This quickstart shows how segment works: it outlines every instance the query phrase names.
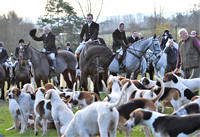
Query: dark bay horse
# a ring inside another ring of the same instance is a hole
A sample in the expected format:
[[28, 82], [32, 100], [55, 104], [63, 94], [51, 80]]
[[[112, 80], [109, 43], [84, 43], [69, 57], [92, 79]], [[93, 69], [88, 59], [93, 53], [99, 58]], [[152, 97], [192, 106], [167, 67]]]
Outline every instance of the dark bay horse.
[[[73, 84], [76, 80], [76, 57], [70, 52], [63, 50], [59, 51], [57, 55], [56, 56], [56, 61], [57, 65], [56, 68], [56, 72], [52, 72], [48, 70], [50, 70], [50, 67], [47, 55], [46, 54], [39, 51], [33, 47], [28, 44], [23, 47], [21, 51], [22, 57], [24, 59], [30, 59], [31, 63], [32, 63], [33, 75], [37, 85], [37, 87], [40, 87], [41, 85], [41, 80], [42, 80], [44, 84], [48, 83], [48, 79], [58, 75], [61, 73], [62, 73], [65, 81], [66, 81], [68, 88], [73, 88]], [[69, 75], [70, 73], [70, 77]]]
[[[81, 76], [81, 87], [83, 87], [87, 92], [88, 88], [87, 89], [88, 83], [87, 78], [89, 75], [94, 85], [94, 92], [98, 95], [99, 95], [99, 91], [102, 91], [102, 85], [101, 80], [104, 80], [106, 84], [108, 76], [108, 67], [106, 67], [110, 62], [106, 60], [108, 60], [111, 55], [112, 57], [112, 52], [109, 48], [105, 46], [101, 46], [97, 44], [87, 44], [81, 52], [80, 57], [80, 61], [79, 59], [80, 64]], [[103, 51], [100, 56], [96, 57], [93, 57], [98, 54], [92, 54], [97, 52], [99, 51]], [[93, 56], [92, 59], [88, 58], [86, 58], [91, 56], [91, 55]]]
[[[15, 67], [14, 72], [15, 70], [15, 81], [17, 85], [17, 86], [20, 90], [22, 88], [24, 84], [29, 83], [31, 83], [31, 76], [27, 60], [23, 59], [22, 56], [23, 58], [22, 54], [22, 51], [20, 51], [21, 50], [24, 50], [22, 49], [19, 50], [19, 59], [19, 60]], [[21, 85], [20, 87], [20, 83], [21, 81]]]
[[4, 100], [4, 91], [5, 81], [7, 80], [6, 75], [5, 69], [4, 68], [2, 64], [0, 62], [0, 86], [1, 94], [0, 99]]

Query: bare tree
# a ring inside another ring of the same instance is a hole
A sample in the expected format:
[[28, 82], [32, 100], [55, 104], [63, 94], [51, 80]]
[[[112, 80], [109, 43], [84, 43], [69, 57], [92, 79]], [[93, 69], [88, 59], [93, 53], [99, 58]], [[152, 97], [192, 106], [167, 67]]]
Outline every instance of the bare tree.
[[83, 18], [85, 18], [85, 16], [89, 13], [93, 14], [94, 15], [96, 19], [95, 21], [96, 23], [102, 11], [103, 7], [104, 0], [102, 0], [96, 1], [92, 3], [92, 0], [76, 0], [81, 10]]

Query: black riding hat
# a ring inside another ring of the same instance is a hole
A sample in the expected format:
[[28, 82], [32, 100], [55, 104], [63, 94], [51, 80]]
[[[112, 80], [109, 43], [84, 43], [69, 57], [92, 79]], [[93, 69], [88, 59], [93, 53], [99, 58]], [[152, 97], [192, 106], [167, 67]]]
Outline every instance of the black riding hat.
[[21, 39], [20, 38], [19, 43], [24, 43], [24, 41], [25, 40]]

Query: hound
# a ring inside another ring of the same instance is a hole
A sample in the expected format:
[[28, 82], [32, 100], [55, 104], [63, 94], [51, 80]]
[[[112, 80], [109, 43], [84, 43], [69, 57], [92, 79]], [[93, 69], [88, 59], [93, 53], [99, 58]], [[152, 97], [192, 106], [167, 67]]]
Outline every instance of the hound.
[[[131, 82], [132, 81], [128, 79], [124, 79], [119, 83], [122, 85], [123, 85], [127, 82], [129, 82], [129, 84], [125, 92], [126, 94], [126, 101], [127, 101], [132, 98], [142, 98], [153, 99], [157, 96], [154, 92], [154, 90], [158, 87], [154, 87], [154, 88], [150, 90], [144, 89], [139, 89]], [[162, 84], [163, 87], [163, 82], [158, 78], [157, 77], [158, 81], [160, 81]], [[158, 100], [156, 103], [158, 109]]]
[[[72, 107], [81, 106], [82, 108], [82, 109], [86, 107], [94, 102], [94, 99], [96, 96], [97, 100], [100, 100], [99, 96], [95, 93], [87, 91], [75, 91], [75, 93], [71, 100], [68, 102], [71, 103]], [[70, 91], [66, 92], [63, 92], [59, 94], [62, 98], [63, 97], [68, 100], [71, 95], [72, 97], [73, 92], [69, 92]]]
[[[55, 89], [51, 89], [47, 91], [45, 97], [46, 99], [50, 99], [52, 104], [51, 114], [54, 121], [55, 126], [59, 137], [62, 135], [60, 134], [64, 134], [65, 129], [66, 129], [70, 122], [73, 118], [74, 116], [73, 112], [69, 109], [61, 99], [58, 93]], [[75, 89], [75, 83], [73, 89], [74, 91]]]
[[14, 126], [10, 127], [12, 128], [5, 129], [8, 130], [15, 129], [16, 130], [20, 129], [20, 124], [21, 118], [20, 107], [16, 101], [15, 99], [11, 98], [11, 95], [9, 98], [9, 95], [8, 95], [10, 91], [9, 89], [7, 92], [6, 90], [6, 93], [5, 98], [9, 100], [9, 110], [12, 115], [14, 122]]
[[[140, 81], [145, 88], [153, 88], [151, 87], [158, 85], [156, 86], [161, 86], [160, 82], [156, 81], [154, 81], [146, 77], [142, 77]], [[169, 83], [164, 83], [165, 88], [166, 87], [170, 87]]]
[[67, 137], [78, 137], [76, 136], [87, 137], [97, 135], [101, 134], [99, 135], [102, 137], [108, 137], [108, 132], [110, 137], [116, 137], [116, 133], [119, 116], [119, 114], [116, 108], [115, 108], [121, 101], [122, 97], [124, 93], [124, 90], [127, 85], [127, 84], [123, 87], [121, 95], [118, 101], [114, 103], [104, 102], [95, 102], [83, 109], [78, 111], [75, 115], [75, 116], [65, 131], [64, 135], [62, 136]]
[[43, 120], [43, 133], [42, 137], [43, 136], [47, 134], [47, 119], [50, 118], [51, 114], [51, 106], [52, 108], [50, 100], [48, 100], [44, 99], [44, 95], [46, 91], [44, 88], [40, 87], [41, 88], [36, 89], [36, 93], [35, 91], [36, 97], [34, 105], [34, 112], [36, 117], [35, 118], [34, 131], [35, 129], [35, 135], [38, 135], [38, 131], [37, 127], [39, 122], [42, 120]]
[[194, 135], [198, 133], [200, 129], [200, 114], [189, 115], [183, 116], [179, 116], [163, 114], [156, 112], [148, 110], [140, 109], [136, 109], [130, 114], [130, 118], [129, 119], [126, 123], [125, 126], [130, 129], [131, 129], [135, 126], [140, 125], [144, 125], [149, 127], [154, 135], [154, 136], [159, 137], [170, 137], [174, 136], [179, 137], [189, 137]]
[[166, 73], [163, 79], [165, 83], [166, 82], [171, 82], [169, 83], [173, 86], [172, 87], [176, 88], [180, 91], [181, 95], [181, 99], [180, 101], [181, 105], [183, 105], [190, 102], [191, 100], [195, 95], [191, 90], [182, 83], [181, 82], [177, 77], [176, 75], [170, 72], [168, 73]]
[[[196, 90], [200, 89], [200, 83], [199, 85], [200, 81], [200, 78], [196, 78], [186, 79], [183, 78], [178, 76], [176, 74], [174, 75], [178, 81], [179, 82], [186, 86], [187, 87], [189, 87], [187, 88], [193, 92], [198, 91]], [[171, 72], [166, 74], [171, 75], [174, 73]]]
[[[106, 86], [103, 80], [102, 81], [103, 86], [106, 94], [106, 96], [103, 101], [106, 102], [114, 103], [118, 101], [120, 97], [121, 93], [121, 88], [120, 81], [119, 81], [117, 76], [114, 76], [110, 75], [108, 84], [108, 88], [107, 90]], [[111, 89], [112, 89], [111, 94], [108, 94], [108, 89]], [[124, 98], [123, 98], [119, 105], [122, 104], [124, 103], [122, 102], [125, 102]]]
[[21, 90], [17, 88], [14, 87], [9, 90], [9, 95], [8, 93], [9, 98], [13, 99], [17, 100], [16, 101], [19, 105], [20, 106], [21, 120], [22, 123], [20, 133], [24, 133], [27, 129], [28, 123], [28, 119], [30, 114], [34, 114], [34, 110], [33, 108], [35, 100], [35, 96], [32, 94], [25, 93], [21, 92]]
[[189, 103], [182, 106], [176, 111], [171, 114], [173, 115], [187, 115], [191, 114], [200, 113], [200, 97], [198, 96], [196, 96], [192, 98], [192, 102]]
[[[138, 108], [142, 108], [151, 110], [156, 111], [156, 107], [155, 102], [160, 99], [160, 98], [162, 95], [164, 91], [164, 87], [162, 85], [162, 88], [159, 94], [158, 95], [158, 96], [151, 100], [150, 99], [140, 98], [135, 98], [128, 101], [127, 103], [123, 104], [118, 107], [117, 108], [117, 109], [119, 113], [119, 118], [118, 129], [124, 131], [125, 131], [125, 133], [126, 137], [130, 137], [131, 129], [126, 128], [124, 125], [125, 123], [129, 118], [130, 113], [134, 110]], [[147, 128], [144, 128], [145, 134], [146, 136], [150, 136], [150, 134]]]
[[28, 91], [32, 94], [36, 93], [35, 92], [33, 85], [31, 83], [28, 83], [24, 84], [22, 89], [20, 90], [25, 93], [27, 91]]

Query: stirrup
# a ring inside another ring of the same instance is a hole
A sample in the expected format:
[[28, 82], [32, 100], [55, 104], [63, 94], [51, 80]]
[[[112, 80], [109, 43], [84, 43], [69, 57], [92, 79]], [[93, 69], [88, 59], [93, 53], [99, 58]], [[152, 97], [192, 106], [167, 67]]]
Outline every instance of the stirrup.
[[49, 68], [53, 71], [56, 71], [56, 68], [52, 66], [52, 67]]
[[122, 63], [119, 67], [119, 69], [124, 69], [125, 65], [123, 64]]

